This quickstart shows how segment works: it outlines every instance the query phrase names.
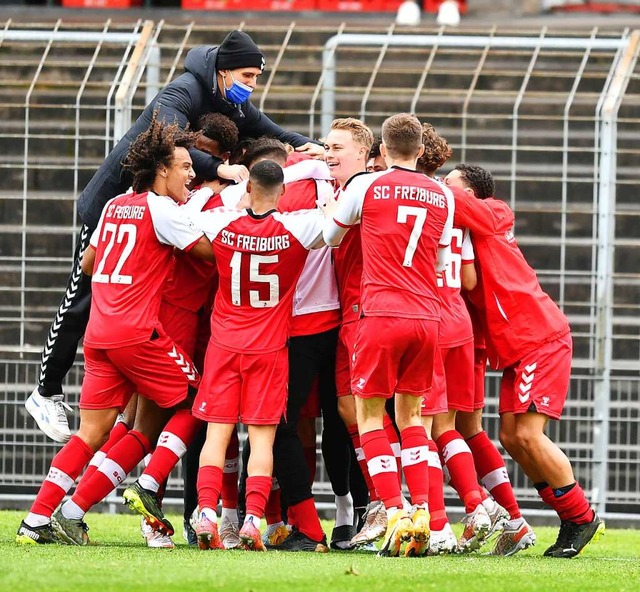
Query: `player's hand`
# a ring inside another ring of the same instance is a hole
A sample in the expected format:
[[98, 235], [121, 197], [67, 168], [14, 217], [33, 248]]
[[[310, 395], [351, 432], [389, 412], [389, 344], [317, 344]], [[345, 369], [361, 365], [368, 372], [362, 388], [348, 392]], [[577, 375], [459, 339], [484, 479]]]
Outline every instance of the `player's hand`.
[[326, 195], [316, 201], [316, 203], [323, 212], [326, 218], [331, 218], [335, 212], [338, 205], [337, 201], [333, 195]]
[[201, 186], [203, 188], [208, 188], [212, 190], [214, 195], [218, 194], [229, 185], [229, 182], [220, 180], [216, 178], [215, 180], [203, 182]]
[[324, 160], [325, 155], [325, 151], [324, 146], [319, 145], [311, 142], [307, 142], [307, 143], [295, 149], [296, 152], [300, 152], [319, 160]]
[[249, 178], [249, 170], [243, 165], [230, 165], [222, 164], [218, 166], [217, 175], [220, 179], [226, 179], [234, 182], [239, 183]]

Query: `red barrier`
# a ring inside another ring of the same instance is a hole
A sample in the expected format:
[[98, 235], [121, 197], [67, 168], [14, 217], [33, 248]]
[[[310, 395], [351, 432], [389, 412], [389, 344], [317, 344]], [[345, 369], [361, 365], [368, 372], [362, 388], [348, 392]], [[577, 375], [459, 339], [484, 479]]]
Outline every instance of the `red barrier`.
[[84, 8], [107, 9], [126, 9], [143, 5], [143, 0], [62, 0], [62, 6], [69, 8]]
[[[443, 0], [424, 0], [424, 11], [428, 13], [438, 13], [440, 5], [445, 1]], [[459, 10], [460, 14], [466, 14], [467, 10], [467, 4], [466, 0], [458, 0]]]
[[181, 0], [181, 7], [186, 10], [237, 11], [244, 10], [267, 11], [296, 11], [313, 10], [316, 8], [317, 0]]

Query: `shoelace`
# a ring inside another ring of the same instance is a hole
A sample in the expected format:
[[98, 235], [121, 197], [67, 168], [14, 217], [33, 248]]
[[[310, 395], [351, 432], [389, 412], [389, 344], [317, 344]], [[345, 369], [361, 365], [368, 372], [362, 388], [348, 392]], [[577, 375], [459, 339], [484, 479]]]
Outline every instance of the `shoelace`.
[[63, 401], [63, 395], [54, 395], [52, 398], [58, 420], [63, 423], [67, 423], [66, 410], [72, 413], [72, 408], [67, 404]]

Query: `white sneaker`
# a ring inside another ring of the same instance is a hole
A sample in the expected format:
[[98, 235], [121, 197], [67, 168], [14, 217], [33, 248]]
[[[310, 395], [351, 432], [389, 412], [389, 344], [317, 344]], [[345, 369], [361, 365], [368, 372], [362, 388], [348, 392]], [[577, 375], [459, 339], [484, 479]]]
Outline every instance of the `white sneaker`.
[[220, 539], [225, 549], [235, 549], [240, 545], [239, 526], [238, 522], [234, 522], [224, 515], [220, 521], [219, 533]]
[[70, 407], [63, 401], [65, 395], [59, 394], [52, 397], [43, 397], [36, 387], [25, 403], [25, 408], [35, 420], [40, 430], [45, 433], [48, 437], [57, 442], [64, 443], [68, 442], [71, 437], [69, 426], [65, 410], [72, 411]]
[[141, 535], [146, 541], [148, 548], [169, 548], [173, 549], [175, 546], [170, 536], [166, 535], [154, 530], [146, 521], [143, 517], [141, 523]]
[[461, 552], [469, 552], [477, 550], [483, 545], [491, 528], [491, 519], [481, 502], [472, 513], [465, 515], [462, 521], [465, 525], [463, 533], [458, 542], [458, 547]]
[[451, 525], [447, 522], [441, 531], [431, 530], [431, 534], [429, 548], [429, 555], [436, 555], [454, 553], [457, 549], [457, 540], [455, 534], [452, 529]]
[[506, 509], [499, 504], [494, 500], [487, 498], [482, 502], [491, 520], [491, 527], [485, 539], [485, 542], [489, 541], [492, 537], [502, 531], [504, 527], [510, 518], [509, 514]]

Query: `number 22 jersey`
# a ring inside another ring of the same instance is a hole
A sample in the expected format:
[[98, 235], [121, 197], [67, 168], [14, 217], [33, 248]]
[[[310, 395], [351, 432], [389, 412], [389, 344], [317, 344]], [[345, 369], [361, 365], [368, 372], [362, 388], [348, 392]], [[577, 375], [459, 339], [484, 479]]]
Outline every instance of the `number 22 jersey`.
[[219, 275], [219, 285], [215, 300], [211, 323], [211, 341], [220, 347], [235, 352], [256, 354], [277, 351], [285, 346], [289, 335], [289, 327], [295, 289], [310, 249], [324, 245], [322, 238], [323, 216], [319, 210], [305, 210], [283, 213], [272, 210], [263, 214], [256, 214], [248, 209], [241, 210], [218, 208], [195, 216], [195, 224], [203, 229], [212, 243]]
[[90, 240], [90, 247], [96, 250], [92, 281], [92, 299], [90, 317], [84, 339], [86, 345], [101, 349], [117, 348], [147, 341], [155, 329], [160, 327], [158, 316], [165, 281], [172, 266], [173, 246], [187, 252], [203, 236], [203, 232], [188, 224], [180, 212], [180, 205], [168, 196], [160, 196], [151, 192], [123, 194], [106, 203], [99, 223]]

